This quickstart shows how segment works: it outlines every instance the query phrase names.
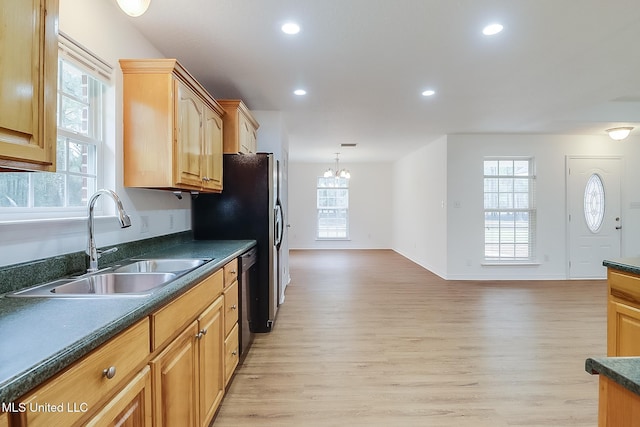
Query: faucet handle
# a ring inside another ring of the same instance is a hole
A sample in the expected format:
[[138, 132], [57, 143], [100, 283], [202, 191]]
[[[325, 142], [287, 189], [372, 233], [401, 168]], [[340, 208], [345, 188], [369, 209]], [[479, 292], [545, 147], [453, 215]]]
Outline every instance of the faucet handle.
[[118, 251], [118, 247], [114, 247], [106, 250], [97, 250], [97, 257], [99, 258], [104, 254], [109, 254]]

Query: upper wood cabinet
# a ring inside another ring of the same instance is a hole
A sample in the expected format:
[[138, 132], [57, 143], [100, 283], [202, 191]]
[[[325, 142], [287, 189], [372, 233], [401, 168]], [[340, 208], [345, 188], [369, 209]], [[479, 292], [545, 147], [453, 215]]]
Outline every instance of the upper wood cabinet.
[[55, 171], [56, 145], [57, 48], [58, 0], [3, 0], [0, 16], [0, 57], [2, 61], [0, 68], [0, 169]]
[[224, 125], [224, 144], [223, 149], [224, 153], [233, 154], [242, 153], [247, 154], [256, 152], [257, 136], [257, 130], [259, 125], [245, 104], [240, 100], [218, 100], [219, 104], [223, 107], [226, 113], [223, 117]]
[[134, 187], [211, 192], [220, 192], [222, 188], [222, 169], [223, 109], [193, 77], [174, 59], [145, 59], [120, 60], [123, 78], [124, 186]]

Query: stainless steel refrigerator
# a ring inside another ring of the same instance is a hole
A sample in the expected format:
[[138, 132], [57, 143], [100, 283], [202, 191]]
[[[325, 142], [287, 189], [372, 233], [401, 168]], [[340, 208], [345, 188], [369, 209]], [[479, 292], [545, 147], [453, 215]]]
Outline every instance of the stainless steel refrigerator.
[[225, 154], [223, 164], [223, 190], [221, 194], [201, 194], [192, 200], [192, 227], [195, 240], [212, 239], [218, 240], [239, 239], [256, 239], [258, 252], [256, 280], [250, 284], [249, 295], [249, 325], [252, 332], [269, 332], [274, 324], [278, 307], [280, 290], [279, 263], [278, 257], [283, 230], [283, 215], [279, 197], [279, 166], [270, 153], [249, 154]]

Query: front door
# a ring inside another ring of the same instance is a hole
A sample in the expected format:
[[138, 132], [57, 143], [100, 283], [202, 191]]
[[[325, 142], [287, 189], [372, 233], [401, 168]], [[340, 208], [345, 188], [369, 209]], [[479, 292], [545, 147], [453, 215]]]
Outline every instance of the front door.
[[567, 184], [569, 247], [569, 279], [606, 278], [606, 269], [602, 264], [603, 260], [621, 257], [621, 229], [622, 225], [621, 210], [621, 158], [567, 157]]

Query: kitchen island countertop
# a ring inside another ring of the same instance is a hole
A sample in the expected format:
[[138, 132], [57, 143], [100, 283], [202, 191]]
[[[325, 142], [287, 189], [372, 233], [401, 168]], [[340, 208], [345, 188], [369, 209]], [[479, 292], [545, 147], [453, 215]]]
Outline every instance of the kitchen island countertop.
[[630, 257], [626, 258], [620, 258], [609, 260], [604, 260], [603, 263], [604, 266], [610, 268], [626, 272], [640, 275], [640, 257]]
[[592, 358], [588, 358], [585, 363], [585, 370], [589, 373], [603, 375], [624, 387], [635, 394], [640, 395], [640, 357], [596, 357]]
[[[590, 374], [596, 374], [603, 375], [634, 393], [640, 395], [640, 357], [594, 357], [586, 359], [585, 366], [585, 370]], [[640, 274], [640, 257], [630, 257], [628, 258], [620, 258], [609, 260], [604, 260], [603, 265], [609, 268], [633, 274]]]
[[18, 298], [0, 297], [0, 328], [3, 337], [0, 341], [0, 402], [9, 403], [45, 381], [111, 338], [200, 282], [203, 278], [217, 270], [255, 245], [255, 240], [211, 241], [195, 240], [136, 256], [158, 258], [213, 258], [213, 260], [180, 277], [149, 295], [144, 297], [94, 298]]

